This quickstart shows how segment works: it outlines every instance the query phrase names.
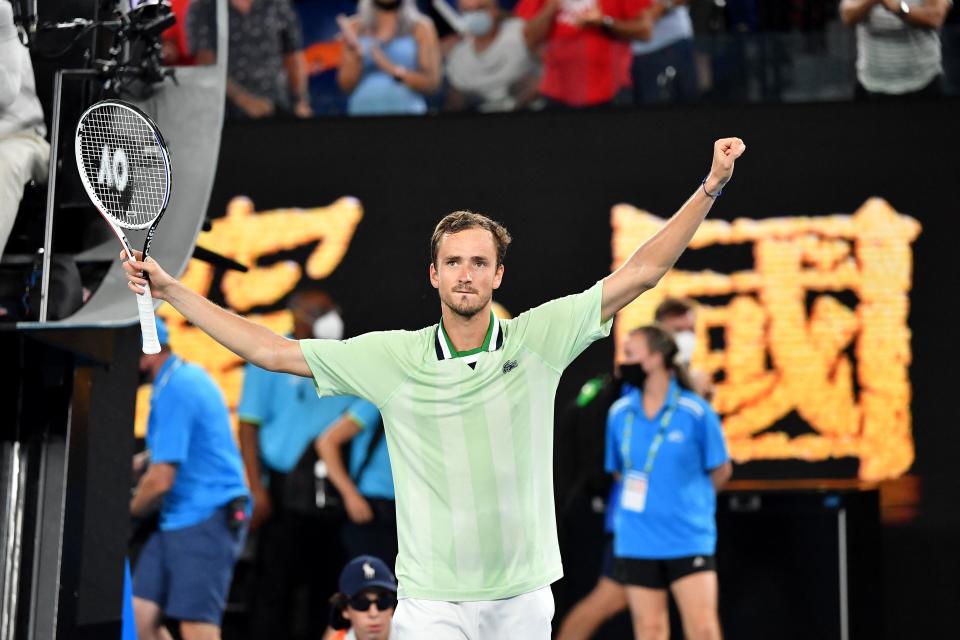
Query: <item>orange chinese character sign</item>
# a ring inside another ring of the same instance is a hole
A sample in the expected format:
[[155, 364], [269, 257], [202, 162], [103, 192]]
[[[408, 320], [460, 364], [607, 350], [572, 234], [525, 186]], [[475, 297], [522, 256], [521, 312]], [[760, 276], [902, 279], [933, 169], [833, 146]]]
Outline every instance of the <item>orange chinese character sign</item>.
[[[333, 272], [346, 254], [356, 228], [364, 215], [358, 199], [348, 197], [340, 198], [329, 206], [306, 209], [294, 208], [255, 212], [254, 203], [246, 197], [236, 197], [228, 203], [225, 217], [213, 221], [211, 230], [200, 234], [198, 244], [250, 267], [247, 273], [231, 271], [224, 274], [220, 287], [227, 305], [234, 311], [281, 334], [292, 331], [292, 318], [287, 309], [265, 314], [246, 314], [251, 308], [276, 304], [294, 289], [304, 274], [315, 280], [325, 278]], [[235, 412], [242, 385], [243, 361], [198, 329], [188, 325], [183, 317], [169, 305], [162, 305], [157, 312], [167, 321], [172, 349], [207, 369], [223, 391], [231, 413]], [[207, 263], [193, 259], [180, 280], [191, 289], [209, 298], [215, 269]], [[265, 265], [256, 264], [260, 258], [313, 243], [317, 245], [303, 263], [286, 261]], [[136, 435], [144, 436], [149, 402], [150, 386], [143, 386], [138, 393], [137, 404]]]
[[[630, 329], [651, 322], [656, 306], [667, 297], [725, 299], [725, 304], [704, 304], [698, 308], [697, 340], [692, 367], [719, 378], [713, 405], [721, 415], [731, 454], [736, 461], [791, 459], [816, 461], [850, 456], [860, 459], [859, 477], [867, 481], [897, 477], [908, 470], [914, 459], [910, 408], [911, 390], [908, 372], [911, 357], [908, 319], [912, 269], [911, 245], [922, 229], [916, 220], [896, 212], [886, 201], [873, 197], [852, 215], [703, 222], [687, 251], [722, 245], [752, 245], [753, 269], [728, 273], [673, 270], [658, 285], [618, 314], [616, 329], [617, 344]], [[633, 251], [665, 221], [628, 205], [617, 205], [612, 212], [614, 269]], [[793, 411], [810, 427], [811, 432], [793, 437], [771, 428]], [[723, 335], [723, 348], [711, 350], [711, 333]], [[841, 301], [840, 294], [857, 298], [853, 308]]]

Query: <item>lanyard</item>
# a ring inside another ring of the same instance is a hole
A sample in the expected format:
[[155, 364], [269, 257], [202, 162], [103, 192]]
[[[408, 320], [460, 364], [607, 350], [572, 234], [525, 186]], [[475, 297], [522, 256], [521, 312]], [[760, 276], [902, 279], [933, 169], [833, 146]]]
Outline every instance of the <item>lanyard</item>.
[[172, 376], [185, 362], [176, 356], [172, 356], [174, 359], [170, 366], [164, 373], [164, 375], [153, 384], [151, 395], [151, 400], [155, 400], [158, 398], [160, 393], [169, 381]]
[[[669, 402], [662, 416], [658, 430], [648, 451], [643, 473], [648, 476], [652, 473], [653, 464], [663, 440], [665, 431], [671, 420], [677, 405], [679, 393], [675, 388]], [[623, 440], [621, 446], [621, 453], [624, 463], [625, 471], [630, 471], [630, 444], [632, 436], [632, 429], [635, 413], [632, 411], [627, 414]]]

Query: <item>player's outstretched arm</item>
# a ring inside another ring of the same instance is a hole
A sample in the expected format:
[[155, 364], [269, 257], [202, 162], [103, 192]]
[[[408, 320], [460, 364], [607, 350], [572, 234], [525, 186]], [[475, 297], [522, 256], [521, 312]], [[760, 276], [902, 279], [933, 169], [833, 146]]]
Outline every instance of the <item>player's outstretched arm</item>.
[[716, 194], [732, 177], [735, 160], [742, 155], [746, 147], [740, 138], [725, 138], [715, 142], [711, 169], [705, 181], [662, 228], [639, 247], [626, 262], [604, 280], [601, 316], [604, 322], [644, 292], [654, 287], [673, 265], [687, 246], [716, 199], [712, 194]]
[[128, 288], [141, 295], [146, 281], [142, 276], [143, 272], [149, 275], [152, 297], [168, 302], [186, 318], [218, 342], [245, 360], [267, 370], [284, 372], [307, 377], [312, 374], [297, 341], [288, 339], [222, 308], [196, 293], [165, 272], [152, 257], [148, 257], [146, 262], [141, 262], [142, 252], [136, 251], [136, 260], [127, 261], [125, 252], [121, 253], [121, 259], [128, 278]]

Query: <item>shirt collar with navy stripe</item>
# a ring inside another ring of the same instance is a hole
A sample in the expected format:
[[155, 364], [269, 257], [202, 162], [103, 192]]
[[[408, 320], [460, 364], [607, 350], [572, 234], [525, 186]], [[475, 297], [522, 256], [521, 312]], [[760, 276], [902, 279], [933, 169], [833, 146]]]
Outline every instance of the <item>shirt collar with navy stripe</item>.
[[481, 346], [471, 350], [459, 352], [455, 349], [444, 329], [442, 319], [438, 324], [435, 339], [435, 349], [438, 360], [445, 360], [457, 358], [462, 358], [467, 364], [472, 365], [476, 363], [481, 353], [499, 350], [503, 345], [503, 332], [500, 323], [491, 310], [489, 325], [485, 337]]

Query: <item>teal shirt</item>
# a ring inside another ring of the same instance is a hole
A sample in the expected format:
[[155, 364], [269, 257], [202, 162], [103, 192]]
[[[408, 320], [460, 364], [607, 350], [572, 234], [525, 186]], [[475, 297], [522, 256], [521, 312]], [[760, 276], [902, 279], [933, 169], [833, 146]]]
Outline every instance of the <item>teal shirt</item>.
[[381, 428], [379, 423], [371, 427], [364, 427], [351, 442], [351, 448], [349, 469], [351, 477], [356, 484], [361, 495], [370, 498], [393, 500], [395, 495], [391, 466], [385, 436], [381, 434], [379, 442], [374, 448], [369, 462], [360, 474], [361, 467], [375, 433]]
[[657, 433], [663, 428], [661, 443], [650, 463], [645, 509], [641, 512], [620, 508], [619, 497], [613, 508], [614, 552], [616, 557], [651, 559], [666, 559], [697, 555], [714, 555], [717, 537], [715, 517], [716, 495], [710, 473], [729, 459], [720, 419], [708, 403], [692, 392], [680, 388], [674, 378], [671, 382], [664, 404], [652, 419], [645, 415], [642, 390], [631, 388], [611, 406], [608, 417], [605, 466], [608, 472], [624, 474], [629, 470], [645, 471]]
[[353, 396], [317, 398], [310, 379], [283, 373], [270, 372], [252, 365], [246, 365], [241, 398], [237, 411], [239, 420], [259, 425], [258, 440], [261, 459], [268, 468], [287, 474], [292, 470], [309, 445], [331, 425], [347, 413], [365, 430], [370, 430], [379, 423], [380, 415], [376, 407], [369, 402]]
[[174, 484], [164, 497], [161, 508], [160, 529], [165, 530], [180, 529], [200, 523], [233, 498], [248, 495], [241, 458], [232, 432], [228, 410], [223, 395], [207, 372], [200, 367], [172, 356], [161, 367], [154, 382], [151, 397], [146, 440], [152, 463], [169, 463], [178, 466]]

